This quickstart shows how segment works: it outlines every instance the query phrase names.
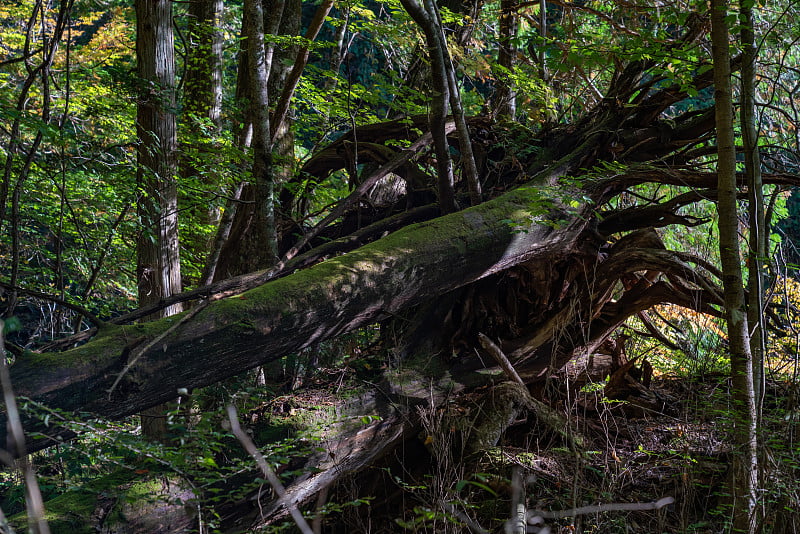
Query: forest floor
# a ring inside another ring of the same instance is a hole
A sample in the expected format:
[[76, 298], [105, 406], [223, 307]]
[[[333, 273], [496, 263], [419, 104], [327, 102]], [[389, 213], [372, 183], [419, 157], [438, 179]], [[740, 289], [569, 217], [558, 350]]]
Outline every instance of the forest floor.
[[[360, 514], [358, 507], [326, 524], [336, 523], [367, 532], [469, 532], [520, 532], [507, 529], [513, 513], [524, 502], [529, 522], [526, 532], [557, 533], [686, 533], [707, 534], [724, 532], [733, 506], [728, 479], [733, 452], [730, 446], [731, 412], [728, 377], [723, 373], [708, 373], [700, 377], [659, 376], [648, 389], [664, 402], [663, 410], [653, 411], [630, 402], [610, 401], [604, 397], [604, 380], [593, 381], [579, 365], [568, 365], [555, 380], [556, 388], [544, 397], [552, 407], [568, 412], [572, 433], [583, 436], [585, 448], [577, 451], [560, 436], [539, 424], [533, 412], [516, 420], [504, 433], [497, 447], [461, 460], [455, 453], [407, 444], [381, 467], [383, 484], [356, 482], [349, 491], [337, 492], [336, 498], [365, 496], [364, 489], [372, 488], [369, 518]], [[800, 512], [795, 471], [797, 452], [795, 419], [786, 415], [792, 388], [789, 381], [770, 380], [767, 386], [764, 457], [767, 468], [763, 491], [764, 532], [787, 533], [800, 529]], [[667, 497], [675, 500], [655, 510], [654, 503]], [[630, 506], [628, 510], [610, 510], [616, 503]], [[420, 460], [427, 450], [429, 460], [424, 469]], [[459, 436], [448, 440], [457, 447]], [[602, 372], [603, 361], [594, 364]], [[583, 507], [583, 512], [575, 515], [573, 510]], [[474, 523], [468, 530], [469, 517]]]
[[[728, 480], [733, 454], [729, 437], [732, 426], [729, 375], [723, 370], [656, 375], [645, 392], [648, 402], [610, 400], [606, 397], [610, 356], [596, 355], [590, 369], [585, 361], [571, 362], [534, 396], [568, 418], [568, 435], [582, 439], [580, 447], [540, 420], [534, 411], [522, 411], [501, 435], [497, 445], [472, 454], [465, 453], [476, 411], [489, 391], [487, 386], [453, 398], [438, 409], [417, 409], [423, 431], [407, 437], [387, 455], [351, 478], [341, 480], [304, 508], [324, 533], [391, 533], [532, 532], [541, 534], [724, 533], [733, 505]], [[102, 475], [126, 462], [126, 483], [121, 485], [112, 477], [109, 488], [89, 493], [114, 495], [151, 470], [157, 481], [194, 469], [191, 479], [214, 489], [220, 511], [253, 513], [252, 496], [264, 491], [259, 480], [253, 480], [252, 462], [219, 426], [219, 417], [211, 414], [204, 420], [211, 426], [186, 442], [196, 448], [146, 449], [130, 433], [124, 428], [96, 442], [90, 437], [83, 446], [40, 455], [39, 474], [46, 473], [51, 497], [84, 483], [90, 470]], [[304, 457], [298, 428], [314, 426], [362, 382], [382, 373], [379, 353], [366, 360], [343, 362], [330, 368], [318, 368], [300, 384], [287, 373], [286, 380], [252, 392], [248, 419], [258, 445], [271, 450], [285, 477], [304, 476]], [[772, 374], [764, 403], [762, 462], [766, 469], [762, 486], [763, 533], [784, 534], [800, 532], [800, 411], [796, 410], [797, 382], [789, 375]], [[520, 511], [529, 520], [525, 530], [510, 530], [511, 518]], [[19, 512], [24, 501], [0, 496], [5, 511]], [[297, 527], [287, 519], [282, 525], [271, 525], [263, 532], [297, 532]], [[84, 463], [100, 453], [113, 459], [104, 467]], [[221, 532], [246, 532], [228, 525]], [[208, 497], [205, 505], [217, 506]], [[786, 364], [796, 370], [797, 361]], [[176, 464], [181, 470], [163, 467]], [[214, 396], [214, 387], [204, 394]]]

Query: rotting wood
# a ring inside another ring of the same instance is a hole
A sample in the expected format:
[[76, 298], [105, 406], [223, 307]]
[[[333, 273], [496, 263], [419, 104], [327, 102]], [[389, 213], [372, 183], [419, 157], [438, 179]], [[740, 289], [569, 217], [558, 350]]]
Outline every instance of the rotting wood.
[[528, 210], [523, 188], [481, 205], [420, 225], [412, 225], [360, 249], [267, 284], [236, 297], [214, 301], [155, 346], [139, 355], [137, 363], [123, 378], [110, 400], [106, 392], [127, 362], [120, 359], [128, 339], [133, 336], [154, 339], [182, 319], [180, 315], [146, 324], [127, 326], [107, 325], [92, 342], [66, 352], [54, 354], [27, 354], [18, 359], [10, 372], [18, 392], [45, 404], [68, 410], [86, 410], [108, 418], [120, 417], [172, 398], [179, 389], [200, 387], [370, 323], [442, 293], [536, 257], [557, 254], [571, 249], [587, 222], [581, 220], [557, 233], [549, 226], [532, 223], [529, 232], [515, 233], [504, 221], [505, 213]]

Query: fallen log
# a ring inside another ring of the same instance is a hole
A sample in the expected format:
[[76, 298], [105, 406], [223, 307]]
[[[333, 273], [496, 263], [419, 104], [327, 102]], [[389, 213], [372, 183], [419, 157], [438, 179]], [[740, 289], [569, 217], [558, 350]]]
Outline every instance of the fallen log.
[[[230, 298], [209, 302], [201, 309], [149, 323], [130, 325], [104, 325], [92, 342], [62, 353], [22, 354], [11, 368], [11, 378], [17, 394], [66, 411], [87, 411], [109, 419], [123, 417], [174, 398], [180, 390], [201, 387], [381, 319], [426, 300], [531, 259], [565, 254], [574, 249], [589, 220], [589, 210], [557, 230], [545, 223], [547, 216], [530, 208], [532, 186], [518, 189], [484, 204], [428, 222], [406, 227], [376, 242]], [[41, 439], [28, 447], [33, 450], [55, 442]], [[0, 424], [0, 438], [5, 438], [4, 415]], [[520, 223], [509, 224], [509, 213]]]

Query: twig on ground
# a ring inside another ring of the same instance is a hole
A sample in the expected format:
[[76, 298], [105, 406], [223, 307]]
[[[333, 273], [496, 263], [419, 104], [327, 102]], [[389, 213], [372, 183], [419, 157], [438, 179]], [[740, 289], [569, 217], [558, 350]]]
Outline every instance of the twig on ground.
[[564, 510], [554, 511], [530, 511], [528, 517], [528, 522], [531, 523], [535, 518], [554, 519], [584, 515], [610, 511], [629, 511], [656, 510], [675, 502], [674, 497], [668, 496], [660, 499], [654, 502], [644, 503], [614, 503], [595, 505], [591, 505]]

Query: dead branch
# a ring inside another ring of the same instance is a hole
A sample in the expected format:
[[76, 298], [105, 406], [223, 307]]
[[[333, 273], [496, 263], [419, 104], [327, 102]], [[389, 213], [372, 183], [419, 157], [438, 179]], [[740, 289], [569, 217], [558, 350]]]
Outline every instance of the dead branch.
[[[243, 447], [254, 459], [259, 468], [267, 479], [273, 489], [280, 499], [286, 499], [287, 493], [279, 479], [248, 435], [241, 429], [235, 407], [230, 404], [227, 409], [231, 431], [239, 441]], [[289, 512], [296, 524], [303, 534], [315, 534], [293, 502], [287, 506]]]
[[528, 520], [529, 524], [537, 518], [550, 519], [556, 519], [568, 517], [572, 517], [610, 511], [634, 511], [657, 510], [675, 502], [675, 498], [667, 496], [653, 502], [647, 503], [613, 503], [596, 505], [592, 505], [557, 511], [533, 511], [529, 512]]

